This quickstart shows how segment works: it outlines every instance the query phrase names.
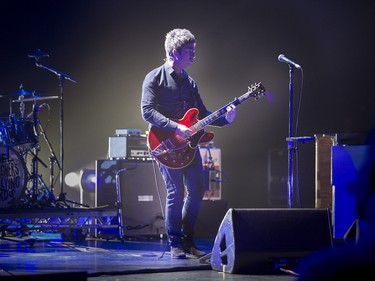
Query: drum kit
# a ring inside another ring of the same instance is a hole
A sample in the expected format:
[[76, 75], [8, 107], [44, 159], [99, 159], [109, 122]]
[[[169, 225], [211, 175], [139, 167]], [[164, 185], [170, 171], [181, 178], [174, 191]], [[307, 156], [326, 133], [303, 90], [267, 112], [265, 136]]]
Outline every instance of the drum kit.
[[[60, 90], [60, 96], [42, 96], [43, 92], [31, 91], [24, 89], [22, 84], [17, 92], [3, 95], [0, 95], [0, 99], [6, 97], [10, 97], [10, 110], [9, 114], [0, 114], [0, 210], [10, 208], [26, 208], [50, 206], [57, 207], [68, 207], [67, 202], [77, 204], [77, 202], [66, 200], [63, 188], [63, 178], [64, 174], [63, 167], [63, 161], [64, 157], [63, 150], [63, 111], [64, 81], [68, 80], [74, 83], [78, 83], [71, 77], [55, 69], [42, 64], [42, 59], [49, 58], [49, 54], [45, 53], [38, 49], [34, 53], [28, 54], [28, 57], [34, 59], [37, 67], [49, 71], [57, 76]], [[45, 106], [49, 109], [48, 103], [39, 104], [40, 101], [48, 100], [59, 98], [60, 104], [59, 127], [60, 138], [59, 161], [48, 139], [43, 127], [39, 121], [38, 114]], [[50, 165], [50, 186], [48, 187], [38, 172], [38, 164], [40, 163], [47, 169], [47, 165], [37, 156], [40, 150], [39, 137], [42, 135], [47, 144], [51, 154], [49, 159]], [[57, 199], [55, 197], [53, 193], [56, 180], [54, 174], [54, 169], [55, 165], [57, 166], [61, 191]], [[25, 116], [25, 107], [26, 103], [32, 103], [32, 112]], [[18, 115], [12, 112], [13, 104], [19, 104], [20, 111]], [[27, 164], [30, 164], [29, 170]]]
[[[31, 208], [37, 206], [55, 206], [56, 202], [53, 192], [53, 184], [48, 188], [42, 177], [38, 172], [38, 164], [40, 163], [47, 167], [38, 156], [40, 149], [39, 136], [43, 136], [47, 140], [44, 129], [38, 117], [38, 113], [45, 107], [50, 107], [47, 103], [40, 104], [40, 101], [59, 98], [56, 96], [42, 96], [43, 92], [29, 91], [24, 89], [22, 84], [17, 92], [3, 95], [0, 95], [0, 98], [9, 98], [10, 102], [10, 113], [4, 113], [0, 115], [0, 209], [17, 208]], [[27, 104], [31, 105], [33, 111], [29, 114], [25, 116], [25, 109]], [[13, 104], [19, 104], [19, 113], [13, 112]]]

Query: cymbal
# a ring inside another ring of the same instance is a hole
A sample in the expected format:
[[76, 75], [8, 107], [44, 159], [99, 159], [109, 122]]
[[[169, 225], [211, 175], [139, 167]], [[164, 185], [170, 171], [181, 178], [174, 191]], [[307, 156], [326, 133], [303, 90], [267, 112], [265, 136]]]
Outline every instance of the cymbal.
[[13, 103], [18, 102], [35, 101], [35, 102], [40, 100], [55, 99], [59, 97], [57, 96], [44, 96], [42, 97], [38, 96], [34, 96], [31, 98], [26, 98], [14, 100], [12, 100]]
[[40, 91], [29, 91], [23, 88], [24, 87], [19, 87], [21, 88], [16, 92], [2, 95], [0, 95], [0, 97], [4, 97], [19, 96], [31, 96], [40, 94], [44, 94], [46, 92]]

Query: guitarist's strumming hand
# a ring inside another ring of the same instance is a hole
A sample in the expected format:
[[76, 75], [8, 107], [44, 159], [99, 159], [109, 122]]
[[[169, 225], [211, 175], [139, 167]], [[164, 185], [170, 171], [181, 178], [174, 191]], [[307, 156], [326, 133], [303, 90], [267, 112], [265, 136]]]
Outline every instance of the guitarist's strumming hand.
[[236, 106], [232, 104], [226, 108], [227, 112], [225, 117], [228, 122], [228, 123], [232, 123], [234, 120], [236, 116]]
[[176, 127], [175, 133], [183, 139], [186, 140], [190, 138], [193, 134], [193, 131], [186, 126], [182, 124], [178, 124], [177, 129]]

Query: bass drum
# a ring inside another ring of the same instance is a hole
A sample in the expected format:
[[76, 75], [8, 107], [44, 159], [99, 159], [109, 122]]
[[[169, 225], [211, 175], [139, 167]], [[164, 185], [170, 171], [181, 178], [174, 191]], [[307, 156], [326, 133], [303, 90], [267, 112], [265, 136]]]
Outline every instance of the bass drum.
[[24, 192], [27, 184], [27, 174], [26, 165], [23, 158], [11, 147], [7, 146], [0, 146], [0, 209], [4, 209], [14, 207], [18, 201], [20, 197]]

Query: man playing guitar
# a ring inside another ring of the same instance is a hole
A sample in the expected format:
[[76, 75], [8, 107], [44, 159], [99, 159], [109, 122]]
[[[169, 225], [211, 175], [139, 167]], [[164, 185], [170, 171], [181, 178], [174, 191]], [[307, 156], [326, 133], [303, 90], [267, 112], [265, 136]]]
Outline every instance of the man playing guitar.
[[[206, 135], [201, 128], [192, 126], [198, 119], [202, 119], [212, 114], [206, 108], [202, 100], [196, 83], [185, 70], [194, 62], [196, 41], [194, 36], [188, 29], [174, 29], [166, 34], [165, 41], [166, 60], [164, 64], [150, 71], [145, 77], [142, 88], [141, 110], [143, 119], [150, 124], [150, 133], [148, 139], [149, 148], [156, 159], [167, 189], [166, 202], [166, 227], [169, 244], [171, 248], [171, 258], [186, 258], [186, 254], [198, 257], [205, 255], [206, 253], [198, 249], [194, 243], [194, 229], [205, 191], [203, 167], [200, 153], [195, 153], [198, 143], [212, 139], [213, 135]], [[236, 107], [233, 103], [225, 107], [225, 112], [215, 117], [215, 120], [209, 120], [211, 125], [220, 127], [233, 122], [236, 115]], [[194, 136], [198, 136], [197, 140], [193, 141]], [[159, 141], [159, 135], [163, 140]]]

